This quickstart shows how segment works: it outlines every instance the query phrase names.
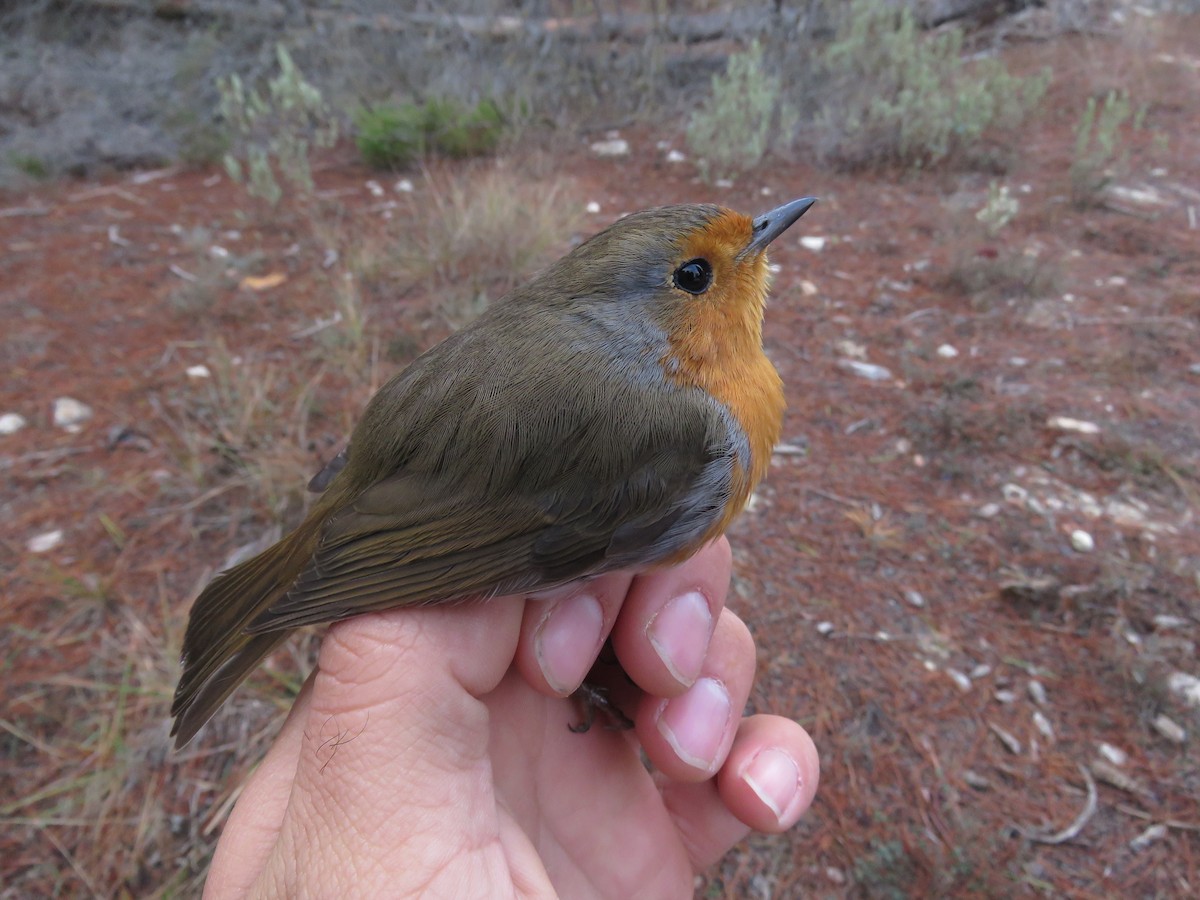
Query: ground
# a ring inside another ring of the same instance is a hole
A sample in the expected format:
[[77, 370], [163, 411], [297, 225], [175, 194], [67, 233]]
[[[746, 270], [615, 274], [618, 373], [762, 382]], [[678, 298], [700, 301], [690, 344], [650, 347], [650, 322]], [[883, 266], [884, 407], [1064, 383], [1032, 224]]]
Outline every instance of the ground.
[[[665, 148], [683, 146], [675, 125], [626, 129], [630, 156], [598, 159], [583, 139], [548, 155], [524, 150], [493, 162], [410, 171], [411, 193], [359, 165], [345, 147], [316, 167], [317, 195], [266, 210], [218, 170], [172, 169], [29, 187], [0, 197], [0, 302], [5, 322], [0, 412], [24, 416], [26, 427], [0, 437], [3, 702], [0, 781], [0, 897], [192, 895], [242, 780], [269, 741], [311, 661], [311, 638], [282, 650], [187, 750], [170, 752], [166, 717], [185, 612], [199, 587], [239, 549], [297, 521], [305, 479], [335, 452], [374, 386], [457, 323], [495, 280], [462, 281], [443, 260], [410, 279], [390, 277], [386, 259], [429, 240], [431, 210], [446, 207], [454, 184], [509, 178], [544, 197], [551, 183], [571, 211], [549, 256], [635, 207], [704, 199], [754, 213], [807, 193], [821, 201], [771, 252], [778, 269], [764, 339], [788, 389], [786, 428], [769, 477], [731, 533], [736, 565], [731, 605], [751, 625], [761, 656], [753, 709], [797, 717], [812, 733], [823, 757], [822, 788], [811, 814], [787, 836], [754, 838], [697, 882], [699, 897], [1188, 896], [1200, 889], [1200, 701], [1188, 698], [1200, 624], [1200, 294], [1200, 57], [1197, 17], [1161, 20], [1139, 38], [1082, 34], [1015, 47], [1006, 56], [1018, 70], [1054, 65], [1051, 93], [1003, 171], [837, 172], [798, 160], [773, 160], [727, 187], [703, 183], [690, 161], [668, 162]], [[1146, 108], [1108, 162], [1116, 180], [1082, 196], [1070, 186], [1076, 124], [1087, 99], [1120, 88]], [[70, 431], [54, 423], [53, 402], [66, 396], [86, 403], [93, 415]], [[1019, 204], [1010, 221], [989, 228], [976, 213], [1003, 206], [1002, 188]]]

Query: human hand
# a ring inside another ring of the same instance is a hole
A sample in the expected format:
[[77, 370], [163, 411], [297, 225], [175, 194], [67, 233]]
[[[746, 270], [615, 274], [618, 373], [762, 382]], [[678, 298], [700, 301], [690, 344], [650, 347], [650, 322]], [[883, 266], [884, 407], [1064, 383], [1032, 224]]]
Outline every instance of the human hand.
[[[330, 627], [318, 663], [274, 745], [245, 787], [218, 843], [205, 896], [368, 897], [691, 897], [695, 874], [712, 864], [752, 829], [776, 833], [792, 826], [809, 807], [818, 783], [818, 759], [812, 741], [798, 724], [777, 716], [740, 717], [755, 674], [755, 647], [746, 626], [723, 605], [730, 578], [730, 551], [723, 538], [678, 567], [639, 575], [609, 574], [535, 599], [507, 598], [476, 604], [407, 609], [356, 617]], [[615, 705], [632, 712], [635, 730], [614, 730], [601, 712], [587, 733], [570, 731], [583, 717], [577, 702], [563, 698], [588, 674], [609, 633], [625, 677], [610, 679]]]

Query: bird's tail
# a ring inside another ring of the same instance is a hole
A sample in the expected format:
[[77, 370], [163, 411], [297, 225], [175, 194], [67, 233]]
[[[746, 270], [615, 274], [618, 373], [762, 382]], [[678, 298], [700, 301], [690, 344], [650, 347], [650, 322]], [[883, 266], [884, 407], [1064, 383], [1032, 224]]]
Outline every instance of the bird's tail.
[[247, 634], [248, 625], [288, 591], [313, 554], [330, 503], [318, 502], [297, 529], [263, 552], [215, 577], [203, 590], [192, 607], [184, 639], [182, 657], [183, 670], [171, 707], [176, 748], [185, 745], [245, 678], [292, 632], [288, 629], [257, 634]]

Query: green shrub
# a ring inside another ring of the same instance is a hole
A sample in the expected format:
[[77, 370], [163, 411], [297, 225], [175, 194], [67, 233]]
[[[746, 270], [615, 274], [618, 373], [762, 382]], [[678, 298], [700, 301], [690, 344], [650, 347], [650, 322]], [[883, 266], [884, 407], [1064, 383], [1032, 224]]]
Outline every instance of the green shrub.
[[364, 161], [370, 166], [381, 169], [402, 168], [424, 152], [425, 137], [423, 110], [412, 103], [399, 106], [378, 106], [361, 109], [355, 116], [356, 145]]
[[401, 168], [426, 153], [435, 152], [453, 158], [463, 158], [487, 154], [495, 149], [503, 132], [504, 120], [498, 105], [490, 100], [484, 100], [472, 108], [451, 99], [432, 99], [421, 104], [380, 105], [362, 109], [355, 117], [356, 143], [364, 161], [375, 168]]
[[1026, 79], [1009, 74], [1001, 60], [985, 59], [971, 64], [962, 59], [963, 32], [955, 27], [924, 35], [909, 7], [896, 8], [881, 0], [852, 0], [843, 7], [832, 43], [826, 48], [819, 62], [825, 96], [817, 117], [828, 155], [848, 165], [897, 164], [921, 167], [955, 156], [969, 160], [979, 154], [981, 141], [988, 129], [1014, 129], [1041, 100], [1049, 81], [1048, 71]]
[[503, 128], [503, 118], [497, 105], [491, 100], [483, 100], [473, 108], [469, 109], [452, 100], [431, 100], [426, 103], [425, 110], [426, 129], [431, 147], [438, 152], [452, 158], [463, 158], [482, 155], [492, 152], [498, 144]]
[[333, 146], [338, 136], [337, 120], [318, 89], [306, 81], [285, 47], [278, 43], [276, 53], [280, 73], [268, 82], [266, 95], [255, 89], [247, 89], [237, 74], [217, 80], [220, 97], [219, 112], [229, 130], [231, 149], [224, 157], [224, 164], [231, 177], [240, 182], [245, 181], [251, 194], [276, 205], [284, 193], [276, 174], [306, 193], [313, 189], [309, 156], [311, 149]]
[[781, 79], [765, 70], [763, 47], [755, 40], [745, 52], [730, 55], [725, 73], [713, 75], [711, 95], [692, 116], [687, 129], [688, 144], [706, 177], [731, 175], [751, 168], [761, 161], [768, 149], [772, 125], [780, 103]]

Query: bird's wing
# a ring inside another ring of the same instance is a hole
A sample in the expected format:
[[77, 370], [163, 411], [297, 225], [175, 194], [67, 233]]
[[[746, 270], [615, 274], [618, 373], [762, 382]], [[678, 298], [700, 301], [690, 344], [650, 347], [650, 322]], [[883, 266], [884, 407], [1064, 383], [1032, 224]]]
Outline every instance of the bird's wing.
[[638, 458], [598, 467], [562, 456], [554, 447], [518, 465], [540, 467], [539, 477], [517, 480], [536, 483], [536, 490], [482, 490], [477, 480], [402, 471], [376, 483], [326, 521], [312, 559], [290, 590], [258, 615], [248, 631], [258, 633], [335, 620], [359, 613], [406, 605], [542, 589], [601, 572], [653, 564], [696, 546], [725, 511], [742, 447], [724, 415], [706, 398], [697, 398], [689, 415], [675, 409], [671, 428], [646, 428], [637, 448]]

